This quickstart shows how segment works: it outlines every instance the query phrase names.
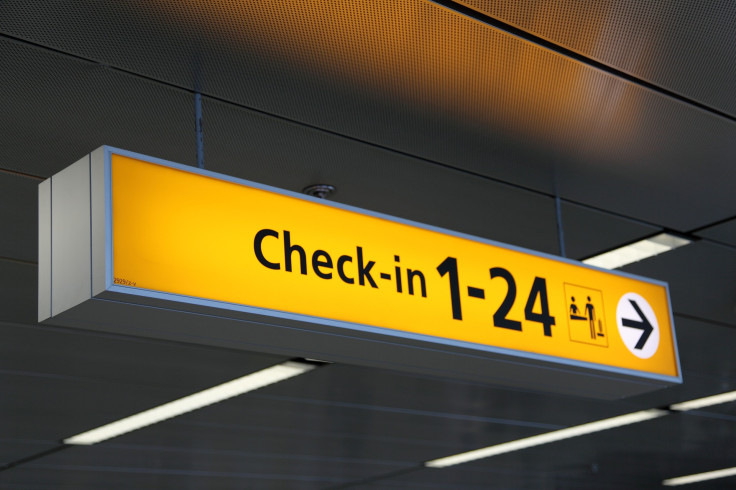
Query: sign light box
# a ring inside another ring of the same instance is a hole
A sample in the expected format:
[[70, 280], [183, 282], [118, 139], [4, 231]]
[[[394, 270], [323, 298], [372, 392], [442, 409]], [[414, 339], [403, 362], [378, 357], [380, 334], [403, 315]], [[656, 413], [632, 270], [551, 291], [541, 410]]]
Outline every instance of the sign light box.
[[531, 389], [609, 398], [638, 394], [682, 381], [666, 284], [502, 244], [103, 146], [39, 186], [39, 321], [51, 324], [387, 368]]

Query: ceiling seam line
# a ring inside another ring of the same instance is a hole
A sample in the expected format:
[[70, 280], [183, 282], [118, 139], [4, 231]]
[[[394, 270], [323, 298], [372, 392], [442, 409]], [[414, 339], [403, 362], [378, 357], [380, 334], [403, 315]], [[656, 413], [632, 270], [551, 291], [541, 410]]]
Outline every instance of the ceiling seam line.
[[25, 178], [42, 181], [46, 180], [46, 177], [39, 176], [15, 170], [9, 169], [0, 166], [0, 173], [4, 173], [15, 176]]
[[673, 311], [673, 316], [678, 317], [678, 316], [689, 320], [696, 321], [712, 325], [729, 328], [733, 329], [736, 325], [728, 323], [696, 316], [684, 313], [678, 312]]
[[378, 412], [395, 413], [400, 413], [412, 415], [451, 419], [502, 425], [551, 430], [558, 430], [566, 427], [565, 425], [510, 419], [475, 416], [468, 414], [430, 411], [426, 410], [410, 409], [380, 405], [373, 405], [369, 406], [357, 403], [334, 401], [335, 400], [324, 401], [300, 397], [293, 397], [277, 395], [259, 394], [253, 394], [253, 398], [267, 399], [279, 401], [347, 408], [351, 408], [359, 410], [370, 410]]
[[490, 16], [490, 15], [461, 4], [453, 0], [427, 0], [456, 13], [473, 19], [507, 34], [531, 43], [588, 66], [599, 70], [616, 77], [622, 79], [697, 108], [736, 123], [736, 115], [730, 114], [641, 78], [582, 54]]
[[690, 230], [689, 233], [697, 233], [712, 227], [721, 225], [733, 220], [736, 219], [736, 215], [721, 219], [720, 219], [703, 226]]
[[[300, 126], [340, 138], [420, 161], [455, 172], [475, 177], [514, 189], [525, 191], [536, 195], [554, 199], [559, 196], [553, 191], [548, 192], [532, 188], [524, 185], [506, 181], [472, 170], [456, 166], [394, 148], [389, 147], [332, 130], [252, 107], [243, 104], [226, 98], [201, 92], [202, 96], [215, 101], [292, 124]], [[196, 95], [196, 90], [108, 64], [78, 55], [5, 34], [0, 32], [0, 38], [5, 38], [18, 43], [23, 44], [81, 61], [89, 63], [129, 76]], [[668, 227], [629, 216], [563, 197], [559, 197], [560, 201], [576, 205], [613, 216], [629, 220], [636, 223], [666, 230]]]
[[716, 246], [730, 250], [736, 250], [736, 245], [725, 242], [722, 242], [718, 240], [706, 237], [696, 236], [697, 240], [706, 242], [712, 244]]
[[682, 414], [688, 416], [694, 416], [712, 419], [717, 420], [722, 420], [730, 422], [736, 422], [736, 416], [726, 414], [722, 413], [709, 411], [705, 409], [697, 409], [693, 410], [689, 410], [680, 412]]
[[[190, 347], [194, 344], [190, 342], [159, 339], [137, 335], [88, 330], [80, 330], [80, 328], [57, 325], [46, 325], [38, 323], [30, 323], [24, 320], [14, 320], [0, 317], [0, 325], [10, 326], [16, 328], [28, 328], [36, 330], [43, 330], [47, 331], [51, 329], [71, 334], [83, 335], [92, 337], [127, 341], [146, 344], [163, 344], [161, 345], [176, 344], [185, 347]], [[202, 344], [198, 344], [196, 348], [217, 351], [224, 350], [234, 352], [242, 352], [242, 350], [235, 347], [215, 346]], [[291, 358], [272, 354], [268, 355], [278, 361], [287, 361]]]
[[356, 486], [358, 486], [379, 481], [398, 476], [401, 476], [421, 470], [426, 468], [422, 465], [414, 466], [379, 475], [358, 480], [352, 480], [336, 486], [329, 487], [324, 490], [340, 490]]
[[52, 448], [20, 459], [15, 460], [0, 466], [0, 472], [6, 471], [13, 468], [39, 459], [44, 457], [69, 448], [73, 447], [66, 444], [60, 444]]
[[25, 265], [29, 265], [38, 266], [38, 262], [34, 261], [32, 261], [10, 257], [4, 256], [0, 256], [0, 261], [5, 261], [23, 264]]

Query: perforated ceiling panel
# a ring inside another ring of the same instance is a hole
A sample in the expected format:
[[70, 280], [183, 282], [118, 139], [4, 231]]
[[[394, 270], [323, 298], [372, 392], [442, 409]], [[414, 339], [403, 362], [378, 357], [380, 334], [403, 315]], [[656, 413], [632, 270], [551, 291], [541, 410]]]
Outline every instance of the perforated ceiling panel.
[[59, 171], [91, 150], [105, 144], [116, 146], [185, 163], [195, 162], [193, 99], [189, 93], [90, 63], [24, 44], [0, 38], [0, 85], [2, 89], [0, 127], [0, 167], [46, 178]]
[[[152, 2], [73, 2], [47, 5], [5, 1], [0, 8], [0, 32], [190, 90], [200, 88], [205, 95], [286, 118], [446, 166], [450, 166], [553, 194], [556, 190], [570, 200], [683, 231], [730, 216], [736, 200], [732, 192], [717, 185], [736, 156], [733, 143], [735, 123], [517, 38], [428, 1], [415, 0], [363, 2], [316, 1], [312, 2], [220, 2], [159, 0]], [[671, 176], [675, 174], [709, 192], [714, 205], [682, 199], [689, 191]], [[722, 82], [712, 82], [720, 97], [733, 97]], [[730, 76], [728, 66], [712, 77], [700, 75], [697, 80]], [[642, 205], [639, 195], [656, 200], [658, 206]], [[594, 14], [581, 9], [578, 24]]]
[[299, 192], [309, 184], [328, 182], [337, 188], [332, 200], [458, 231], [551, 253], [559, 252], [553, 199], [530, 191], [432, 164], [423, 160], [383, 149], [206, 98], [203, 102], [203, 114], [207, 122], [206, 159], [208, 169]]
[[464, 0], [459, 2], [470, 6], [515, 26], [600, 61], [736, 116], [736, 92], [722, 88], [736, 86], [736, 64], [733, 59], [736, 45], [736, 4], [730, 1], [698, 2], [683, 0], [660, 0], [643, 2], [634, 0], [609, 0], [590, 2], [575, 0]]
[[18, 213], [18, 208], [27, 209], [30, 215], [37, 216], [37, 180], [21, 176], [0, 172], [0, 227], [3, 231], [0, 235], [0, 257], [5, 257], [27, 261], [35, 261], [37, 257], [37, 225], [25, 217], [23, 213]]

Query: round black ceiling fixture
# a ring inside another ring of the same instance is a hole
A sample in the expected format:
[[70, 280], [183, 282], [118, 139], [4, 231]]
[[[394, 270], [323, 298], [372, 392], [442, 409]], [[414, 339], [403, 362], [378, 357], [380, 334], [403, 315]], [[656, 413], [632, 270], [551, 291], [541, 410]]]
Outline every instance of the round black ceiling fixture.
[[315, 184], [305, 187], [302, 191], [303, 193], [317, 198], [324, 199], [336, 191], [336, 187], [332, 185], [326, 184]]

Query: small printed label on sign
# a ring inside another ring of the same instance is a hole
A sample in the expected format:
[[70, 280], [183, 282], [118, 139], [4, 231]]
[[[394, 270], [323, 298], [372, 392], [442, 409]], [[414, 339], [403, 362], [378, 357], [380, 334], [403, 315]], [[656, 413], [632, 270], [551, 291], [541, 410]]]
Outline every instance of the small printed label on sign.
[[638, 358], [647, 359], [651, 357], [658, 351], [660, 337], [659, 328], [656, 316], [650, 304], [641, 296], [632, 292], [623, 295], [618, 303], [616, 315], [619, 333], [628, 350]]

